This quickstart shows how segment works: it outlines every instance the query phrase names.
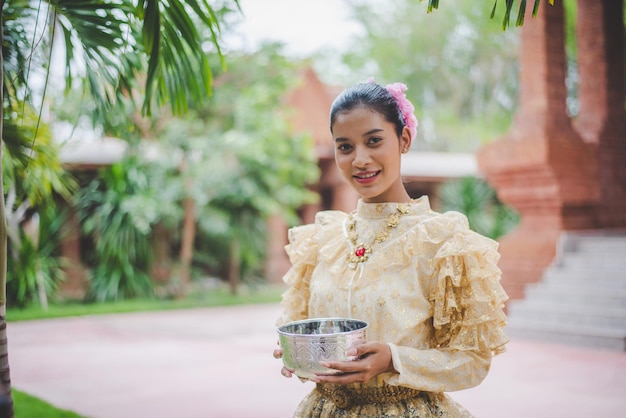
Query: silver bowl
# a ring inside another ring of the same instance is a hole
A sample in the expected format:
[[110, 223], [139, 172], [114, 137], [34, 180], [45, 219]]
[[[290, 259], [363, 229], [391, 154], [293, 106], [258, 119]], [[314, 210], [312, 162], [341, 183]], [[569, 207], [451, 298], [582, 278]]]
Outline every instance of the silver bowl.
[[339, 371], [324, 367], [318, 364], [322, 361], [353, 361], [357, 356], [348, 356], [347, 352], [352, 346], [366, 341], [366, 330], [368, 325], [365, 321], [345, 318], [316, 318], [292, 322], [281, 326], [277, 329], [279, 336], [280, 345], [283, 350], [283, 364], [288, 368], [294, 371], [297, 376], [303, 378], [312, 378], [317, 373], [333, 374]]

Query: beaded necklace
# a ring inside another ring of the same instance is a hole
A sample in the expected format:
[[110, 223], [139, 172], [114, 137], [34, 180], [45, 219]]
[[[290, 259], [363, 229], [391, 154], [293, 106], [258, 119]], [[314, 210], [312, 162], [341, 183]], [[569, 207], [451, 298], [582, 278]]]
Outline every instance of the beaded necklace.
[[356, 269], [358, 264], [367, 261], [373, 250], [373, 245], [382, 243], [388, 239], [392, 230], [398, 226], [401, 217], [410, 212], [410, 204], [398, 204], [396, 211], [389, 214], [386, 220], [384, 229], [376, 232], [373, 241], [368, 245], [358, 241], [358, 234], [356, 228], [356, 220], [354, 217], [354, 212], [349, 215], [346, 227], [348, 238], [355, 250], [347, 255], [348, 263], [351, 268]]

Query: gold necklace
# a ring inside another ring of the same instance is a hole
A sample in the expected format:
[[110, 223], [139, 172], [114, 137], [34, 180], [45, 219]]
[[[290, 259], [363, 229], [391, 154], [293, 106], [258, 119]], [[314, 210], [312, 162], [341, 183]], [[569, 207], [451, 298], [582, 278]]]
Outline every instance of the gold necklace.
[[372, 246], [386, 241], [390, 235], [392, 229], [397, 227], [401, 217], [410, 212], [410, 204], [398, 204], [396, 211], [392, 212], [386, 219], [384, 229], [376, 232], [373, 240], [368, 246], [362, 242], [358, 243], [358, 234], [356, 228], [356, 220], [353, 212], [348, 216], [347, 229], [348, 238], [354, 247], [354, 251], [348, 254], [348, 262], [350, 267], [355, 269], [358, 264], [367, 261], [372, 252]]

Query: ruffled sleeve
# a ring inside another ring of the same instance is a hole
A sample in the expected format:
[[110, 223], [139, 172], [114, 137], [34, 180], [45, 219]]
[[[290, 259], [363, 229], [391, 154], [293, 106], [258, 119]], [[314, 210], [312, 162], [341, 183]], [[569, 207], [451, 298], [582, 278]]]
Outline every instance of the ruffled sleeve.
[[318, 246], [316, 239], [316, 224], [311, 224], [295, 227], [289, 230], [288, 237], [288, 243], [285, 248], [287, 254], [291, 263], [291, 267], [283, 277], [283, 281], [288, 285], [288, 289], [282, 296], [282, 300], [281, 305], [283, 309], [282, 314], [277, 321], [277, 326], [289, 322], [308, 318], [308, 310], [310, 295], [310, 291], [309, 286], [312, 273], [317, 262]]
[[433, 306], [433, 323], [435, 330], [435, 339], [437, 346], [458, 350], [490, 350], [494, 355], [502, 352], [507, 341], [503, 331], [506, 321], [504, 310], [504, 303], [508, 298], [500, 284], [501, 271], [497, 266], [499, 255], [497, 251], [498, 243], [476, 233], [463, 226], [466, 218], [459, 214], [461, 221], [461, 227], [454, 235], [444, 242], [436, 253], [433, 260], [434, 268], [433, 283], [431, 288], [430, 299]]
[[501, 270], [496, 266], [499, 258], [497, 242], [469, 230], [466, 216], [455, 212], [448, 212], [432, 220], [423, 231], [432, 256], [430, 273], [428, 298], [430, 302], [434, 329], [433, 339], [428, 350], [390, 344], [394, 367], [398, 373], [387, 379], [390, 384], [407, 386], [426, 391], [452, 391], [465, 389], [478, 385], [487, 376], [493, 355], [503, 352], [508, 341], [503, 331], [506, 321], [503, 304], [508, 298], [500, 284]]

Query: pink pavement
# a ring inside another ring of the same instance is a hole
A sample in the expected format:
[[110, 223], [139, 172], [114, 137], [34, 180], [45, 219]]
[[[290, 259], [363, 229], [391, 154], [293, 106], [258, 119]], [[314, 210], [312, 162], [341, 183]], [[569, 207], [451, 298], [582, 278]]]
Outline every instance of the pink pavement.
[[[12, 322], [8, 317], [9, 358], [13, 387], [43, 399], [58, 407], [92, 418], [289, 418], [300, 400], [314, 385], [280, 376], [280, 362], [271, 356], [277, 340], [274, 323], [281, 309], [277, 304], [260, 305], [92, 316], [20, 322]], [[507, 352], [494, 358], [491, 373], [479, 387], [449, 394], [479, 418], [556, 417], [580, 418], [594, 417], [626, 417], [626, 353], [550, 344], [523, 340], [511, 340]]]

